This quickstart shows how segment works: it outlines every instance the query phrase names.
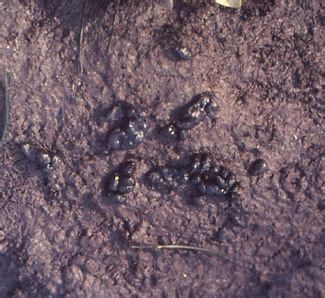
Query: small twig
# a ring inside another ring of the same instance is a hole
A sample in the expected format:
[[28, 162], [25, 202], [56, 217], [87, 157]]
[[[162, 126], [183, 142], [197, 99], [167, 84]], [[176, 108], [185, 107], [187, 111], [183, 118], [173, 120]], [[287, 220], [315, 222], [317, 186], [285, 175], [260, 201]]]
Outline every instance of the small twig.
[[146, 249], [161, 249], [180, 250], [189, 250], [203, 252], [217, 255], [224, 258], [226, 256], [222, 253], [218, 252], [218, 251], [205, 248], [195, 247], [196, 246], [182, 245], [171, 244], [169, 245], [159, 245], [153, 246], [155, 245], [147, 245], [139, 246], [135, 245], [130, 247], [133, 249], [141, 249], [139, 250]]
[[7, 70], [5, 73], [5, 91], [4, 89], [5, 95], [4, 107], [2, 123], [2, 128], [0, 131], [0, 147], [2, 146], [4, 137], [7, 127], [9, 118], [10, 104], [10, 86], [11, 76], [9, 72]]
[[83, 61], [82, 63], [83, 53], [82, 48], [83, 44], [84, 30], [84, 15], [85, 5], [85, 1], [83, 0], [82, 3], [81, 17], [80, 26], [79, 42], [79, 46], [78, 60], [78, 72], [81, 76], [83, 73]]

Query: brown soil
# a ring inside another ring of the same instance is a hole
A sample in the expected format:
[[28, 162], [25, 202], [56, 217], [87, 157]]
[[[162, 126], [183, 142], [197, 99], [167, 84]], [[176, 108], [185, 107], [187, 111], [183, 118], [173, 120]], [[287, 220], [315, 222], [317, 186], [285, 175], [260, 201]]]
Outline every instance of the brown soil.
[[[222, 8], [211, 1], [175, 1], [175, 10], [169, 11], [155, 1], [120, 1], [120, 5], [106, 1], [67, 1], [5, 0], [0, 4], [3, 36], [1, 40], [1, 112], [7, 91], [10, 95], [10, 119], [0, 155], [0, 297], [7, 297], [203, 297], [324, 297], [324, 199], [324, 152], [322, 146], [322, 124], [325, 106], [322, 97], [322, 32], [324, 28], [324, 13], [322, 1], [248, 0], [241, 11]], [[248, 217], [248, 225], [240, 229], [224, 222], [228, 211], [222, 201], [200, 198], [190, 204], [187, 196], [177, 191], [168, 196], [146, 189], [142, 175], [154, 164], [163, 164], [202, 149], [210, 151], [217, 162], [231, 168], [241, 183], [239, 199]], [[103, 135], [109, 128], [102, 113], [116, 99], [126, 100], [140, 106], [148, 119], [149, 135], [137, 149], [111, 153], [103, 152]], [[189, 100], [195, 95], [207, 91], [213, 92], [220, 109], [216, 123], [206, 120], [193, 129], [186, 140], [176, 146], [161, 142], [155, 133], [156, 125], [168, 119], [171, 111]], [[136, 188], [123, 204], [113, 204], [102, 194], [102, 178], [128, 155], [137, 159]], [[22, 155], [20, 146], [23, 141], [58, 152], [63, 162], [49, 175], [39, 170]], [[154, 245], [159, 244], [184, 244], [215, 250], [218, 254], [202, 252], [175, 250], [133, 249], [131, 245]], [[261, 177], [251, 178], [246, 175], [247, 164], [259, 156], [267, 161], [269, 171]], [[169, 57], [169, 50], [182, 45], [191, 50], [194, 56], [191, 61], [175, 61]], [[11, 86], [5, 84], [5, 70], [11, 73]]]

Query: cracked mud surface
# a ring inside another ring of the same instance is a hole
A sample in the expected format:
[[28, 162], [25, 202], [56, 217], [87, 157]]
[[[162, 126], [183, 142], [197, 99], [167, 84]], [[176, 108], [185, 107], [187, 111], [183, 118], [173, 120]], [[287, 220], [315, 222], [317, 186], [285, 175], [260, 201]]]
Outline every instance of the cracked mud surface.
[[[324, 281], [324, 164], [322, 72], [324, 10], [320, 0], [306, 1], [248, 1], [241, 11], [226, 9], [205, 1], [176, 1], [175, 10], [169, 11], [151, 1], [121, 1], [120, 6], [103, 1], [64, 1], [6, 0], [1, 3], [4, 37], [1, 41], [0, 112], [6, 92], [4, 69], [11, 73], [10, 96], [10, 119], [0, 155], [0, 297], [199, 297], [321, 297], [325, 295]], [[225, 200], [213, 198], [190, 198], [191, 194], [180, 190], [163, 194], [147, 189], [143, 176], [153, 165], [162, 165], [201, 150], [210, 152], [215, 162], [233, 171], [241, 185], [236, 198], [247, 218], [247, 225], [239, 227], [230, 219], [231, 207]], [[110, 152], [106, 150], [106, 135], [110, 128], [104, 112], [117, 100], [125, 100], [140, 107], [147, 120], [148, 134], [142, 143], [133, 150]], [[213, 93], [219, 109], [216, 121], [203, 121], [191, 130], [185, 140], [176, 144], [162, 142], [154, 129], [168, 120], [172, 111], [203, 91]], [[128, 158], [136, 160], [135, 187], [123, 203], [110, 202], [103, 192], [104, 179], [107, 174]], [[59, 155], [61, 161], [50, 174], [38, 169], [22, 154], [21, 145], [26, 142]], [[131, 245], [154, 245], [159, 244], [185, 244], [218, 251], [218, 255], [201, 252], [173, 250], [134, 250]], [[247, 176], [248, 164], [258, 158], [264, 158], [269, 170], [259, 177]], [[192, 59], [184, 61], [170, 59], [169, 50], [184, 46], [192, 52]], [[83, 38], [80, 46], [80, 28], [83, 23]]]

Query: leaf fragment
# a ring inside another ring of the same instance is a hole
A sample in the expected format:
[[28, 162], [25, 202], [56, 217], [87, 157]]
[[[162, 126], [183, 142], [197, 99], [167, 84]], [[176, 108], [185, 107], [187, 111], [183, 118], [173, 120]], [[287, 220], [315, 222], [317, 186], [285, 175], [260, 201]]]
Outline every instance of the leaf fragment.
[[221, 5], [232, 8], [239, 8], [243, 5], [244, 1], [245, 0], [215, 0], [215, 2]]

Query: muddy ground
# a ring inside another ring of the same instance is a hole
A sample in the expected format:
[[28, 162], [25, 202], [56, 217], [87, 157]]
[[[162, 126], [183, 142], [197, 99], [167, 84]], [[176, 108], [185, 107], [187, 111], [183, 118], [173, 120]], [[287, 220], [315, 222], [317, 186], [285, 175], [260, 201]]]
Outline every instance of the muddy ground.
[[[322, 35], [325, 21], [322, 1], [248, 0], [241, 11], [223, 8], [208, 1], [175, 1], [175, 10], [168, 10], [153, 1], [95, 1], [3, 0], [1, 4], [1, 99], [2, 111], [6, 93], [10, 95], [10, 117], [0, 154], [0, 297], [313, 297], [324, 297], [324, 174], [323, 125], [324, 107], [322, 76]], [[177, 160], [200, 150], [210, 151], [216, 162], [233, 170], [241, 184], [237, 197], [247, 222], [240, 226], [229, 219], [229, 205], [219, 198], [195, 198], [182, 190], [163, 195], [148, 189], [142, 175], [153, 165]], [[105, 135], [109, 128], [104, 111], [117, 99], [137, 104], [146, 116], [149, 130], [144, 142], [137, 148], [129, 151], [107, 152], [105, 148]], [[156, 126], [168, 120], [172, 110], [188, 101], [195, 95], [207, 91], [212, 92], [220, 109], [215, 123], [207, 119], [191, 130], [187, 139], [177, 144], [162, 142], [155, 130]], [[130, 157], [137, 159], [136, 186], [124, 203], [116, 203], [107, 198], [102, 188], [105, 175], [123, 160]], [[50, 174], [38, 169], [22, 155], [21, 144], [26, 142], [60, 155], [61, 162]], [[154, 245], [158, 244], [183, 244], [209, 249], [213, 252], [173, 250], [133, 249], [132, 245]], [[270, 170], [259, 177], [247, 177], [247, 164], [258, 157], [265, 159]], [[185, 47], [193, 53], [192, 60], [176, 61], [169, 53], [177, 47]], [[10, 84], [4, 79], [10, 75]]]

